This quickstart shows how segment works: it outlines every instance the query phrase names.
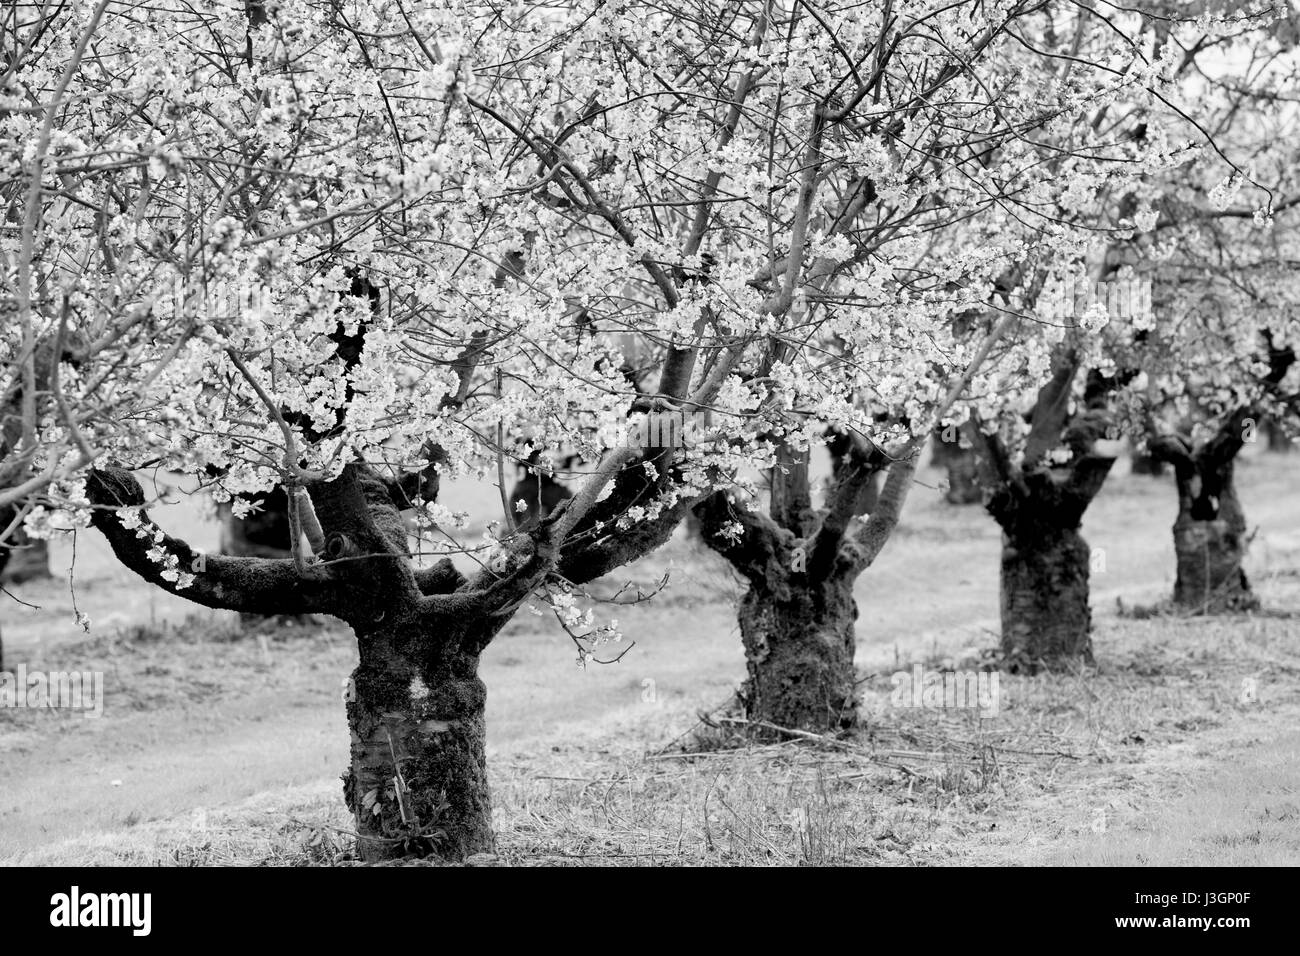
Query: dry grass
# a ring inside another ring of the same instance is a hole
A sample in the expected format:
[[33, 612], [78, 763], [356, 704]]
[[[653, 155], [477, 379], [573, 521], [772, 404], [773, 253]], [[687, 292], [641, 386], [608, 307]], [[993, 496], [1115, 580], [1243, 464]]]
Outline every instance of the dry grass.
[[[515, 865], [933, 865], [974, 863], [1293, 864], [1299, 857], [1300, 776], [1293, 725], [1300, 708], [1300, 649], [1286, 620], [1240, 619], [1123, 622], [1098, 635], [1099, 669], [1029, 678], [1001, 675], [1001, 710], [990, 720], [965, 711], [892, 708], [884, 676], [864, 682], [864, 727], [846, 737], [755, 743], [724, 711], [703, 717], [682, 704], [624, 710], [598, 727], [571, 727], [491, 757], [500, 861]], [[333, 783], [266, 794], [228, 809], [191, 814], [26, 854], [22, 862], [315, 865], [352, 863], [349, 823]], [[1256, 681], [1257, 700], [1242, 699], [1244, 678]]]
[[[1003, 708], [996, 718], [888, 706], [888, 692], [867, 684], [867, 724], [848, 738], [750, 743], [741, 728], [713, 718], [704, 723], [685, 706], [626, 711], [597, 730], [571, 728], [519, 751], [492, 755], [500, 860], [513, 865], [926, 865], [1023, 862], [1170, 864], [1221, 862], [1263, 864], [1296, 862], [1297, 767], [1294, 734], [1269, 741], [1268, 734], [1300, 713], [1299, 657], [1289, 629], [1276, 620], [1134, 625], [1101, 640], [1112, 663], [1098, 671], [1031, 678], [1003, 676]], [[188, 815], [25, 854], [27, 863], [207, 865], [334, 865], [352, 862], [348, 824], [335, 783], [266, 794], [232, 808]], [[1260, 700], [1245, 703], [1238, 692], [1243, 674], [1259, 681]], [[1157, 633], [1127, 633], [1142, 626]]]

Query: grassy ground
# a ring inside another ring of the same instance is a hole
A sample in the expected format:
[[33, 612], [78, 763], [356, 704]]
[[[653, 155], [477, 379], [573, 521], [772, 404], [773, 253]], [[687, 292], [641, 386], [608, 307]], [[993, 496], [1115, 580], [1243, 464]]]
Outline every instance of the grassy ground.
[[[737, 726], [698, 715], [717, 709], [744, 673], [733, 611], [737, 583], [715, 559], [681, 537], [619, 578], [649, 584], [671, 569], [673, 585], [650, 604], [616, 609], [634, 648], [617, 664], [578, 670], [568, 638], [543, 619], [521, 614], [486, 653], [491, 754], [500, 855], [510, 863], [1295, 863], [1300, 695], [1300, 623], [1279, 617], [1202, 620], [1122, 617], [1119, 607], [1155, 602], [1172, 588], [1173, 483], [1128, 476], [1123, 464], [1089, 513], [1084, 532], [1105, 562], [1093, 582], [1098, 669], [1077, 675], [1002, 679], [1000, 713], [984, 721], [967, 711], [891, 707], [889, 674], [917, 663], [936, 668], [973, 660], [996, 643], [998, 532], [979, 508], [951, 508], [931, 488], [917, 487], [897, 536], [859, 583], [859, 656], [867, 721], [853, 738], [738, 747]], [[51, 712], [0, 711], [0, 858], [28, 862], [329, 863], [349, 860], [348, 824], [337, 776], [347, 760], [340, 685], [355, 661], [351, 637], [341, 628], [285, 628], [243, 638], [228, 615], [202, 612], [135, 582], [88, 532], [77, 543], [75, 601], [94, 621], [89, 635], [76, 626], [67, 579], [18, 591], [40, 611], [8, 603], [1, 609], [8, 660], [34, 668], [103, 670], [106, 682], [105, 716], [97, 721]], [[1296, 461], [1257, 454], [1242, 464], [1239, 478], [1249, 518], [1260, 526], [1248, 567], [1269, 608], [1300, 610], [1300, 504], [1293, 495]], [[201, 543], [215, 543], [215, 530], [184, 506], [162, 521]], [[60, 544], [54, 567], [70, 564], [68, 544]]]

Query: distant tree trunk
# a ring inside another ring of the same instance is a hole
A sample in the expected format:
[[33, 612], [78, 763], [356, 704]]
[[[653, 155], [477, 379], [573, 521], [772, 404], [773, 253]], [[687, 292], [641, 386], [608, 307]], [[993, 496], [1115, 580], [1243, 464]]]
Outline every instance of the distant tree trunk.
[[1173, 463], [1179, 498], [1179, 512], [1173, 528], [1177, 570], [1173, 599], [1176, 606], [1199, 615], [1251, 610], [1259, 606], [1243, 568], [1247, 542], [1247, 523], [1235, 490], [1234, 468], [1236, 455], [1242, 446], [1242, 422], [1248, 415], [1248, 409], [1241, 409], [1228, 421], [1214, 438], [1197, 450], [1186, 437], [1165, 436], [1152, 444], [1165, 459]]
[[1245, 542], [1243, 533], [1225, 520], [1197, 521], [1181, 514], [1173, 529], [1178, 569], [1173, 602], [1179, 606], [1203, 614], [1209, 614], [1256, 609], [1260, 602], [1252, 591], [1242, 565], [1245, 553]]
[[[1125, 379], [1089, 371], [1084, 392], [1084, 408], [1070, 415], [1067, 399], [1080, 366], [1077, 354], [1065, 349], [1054, 358], [1053, 378], [1039, 390], [1020, 466], [1014, 463], [998, 436], [970, 426], [971, 438], [978, 443], [983, 484], [990, 492], [986, 507], [1004, 532], [1001, 571], [1001, 653], [1008, 670], [1030, 672], [1068, 668], [1093, 661], [1089, 599], [1091, 551], [1080, 533], [1083, 516], [1113, 467], [1115, 449], [1106, 405], [1108, 395]], [[1051, 453], [1060, 446], [1069, 449], [1069, 459], [1058, 462]]]
[[49, 565], [48, 541], [30, 538], [20, 527], [13, 534], [8, 565], [4, 570], [4, 579], [16, 584], [52, 577]]
[[219, 506], [222, 529], [221, 549], [223, 553], [238, 557], [286, 558], [290, 556], [291, 550], [287, 499], [282, 489], [276, 487], [273, 491], [252, 496], [240, 496], [246, 501], [254, 505], [257, 509], [243, 518], [235, 517], [229, 503]]
[[1136, 475], [1153, 476], [1161, 476], [1165, 474], [1165, 462], [1148, 451], [1144, 452], [1134, 449], [1131, 458], [1131, 473]]
[[979, 503], [984, 496], [978, 481], [978, 465], [974, 449], [967, 441], [963, 446], [961, 431], [951, 426], [935, 430], [932, 443], [932, 464], [946, 470], [948, 484], [945, 493], [945, 500], [956, 505]]
[[[291, 557], [289, 522], [287, 497], [280, 487], [272, 491], [243, 498], [257, 506], [257, 510], [243, 518], [234, 517], [230, 502], [217, 506], [221, 525], [220, 551], [231, 556], [282, 559]], [[269, 620], [285, 623], [310, 623], [310, 616], [272, 615], [240, 613], [240, 624], [247, 628], [255, 628]]]
[[[1237, 408], [1223, 423], [1215, 435], [1198, 448], [1188, 435], [1165, 435], [1149, 442], [1153, 452], [1173, 464], [1179, 498], [1179, 512], [1173, 529], [1177, 564], [1174, 604], [1197, 615], [1254, 610], [1259, 604], [1242, 567], [1248, 542], [1246, 520], [1235, 489], [1235, 460], [1246, 443], [1255, 440], [1261, 415], [1257, 406], [1247, 405]], [[1297, 359], [1292, 347], [1278, 347], [1270, 330], [1263, 331], [1269, 369], [1260, 382], [1267, 392], [1274, 393]]]
[[[826, 446], [830, 456], [832, 469], [831, 488], [846, 480], [846, 476], [851, 476], [856, 488], [855, 495], [850, 505], [853, 514], [859, 516], [868, 515], [874, 511], [879, 498], [881, 483], [881, 472], [879, 464], [866, 474], [860, 475], [854, 474], [859, 458], [855, 458], [855, 447], [852, 438], [847, 432], [831, 428], [825, 434]], [[806, 507], [811, 508], [810, 500]]]
[[[1255, 440], [1261, 415], [1256, 405], [1245, 405], [1235, 410], [1212, 438], [1198, 448], [1188, 435], [1165, 435], [1149, 441], [1153, 453], [1173, 464], [1179, 497], [1179, 511], [1173, 530], [1177, 563], [1177, 576], [1174, 595], [1174, 604], [1197, 615], [1252, 610], [1259, 606], [1243, 568], [1247, 539], [1247, 523], [1236, 493], [1234, 473], [1235, 460], [1246, 443]], [[1296, 361], [1296, 352], [1290, 347], [1278, 347], [1270, 330], [1263, 331], [1269, 369], [1260, 382], [1267, 391], [1275, 391]]]
[[[511, 490], [508, 500], [511, 509], [510, 516], [517, 530], [529, 530], [558, 507], [560, 503], [572, 497], [572, 493], [552, 476], [549, 463], [543, 461], [540, 452], [535, 452], [529, 459], [525, 467], [524, 475]], [[523, 511], [518, 510], [519, 502], [523, 503]]]
[[[779, 445], [768, 515], [733, 504], [720, 492], [696, 506], [704, 541], [747, 579], [749, 587], [737, 611], [748, 674], [737, 696], [749, 721], [823, 733], [851, 726], [857, 721], [854, 662], [857, 609], [852, 586], [858, 574], [873, 561], [896, 523], [915, 470], [915, 454], [893, 462], [880, 448], [846, 444], [823, 508], [811, 508], [807, 453]], [[878, 494], [873, 493], [881, 470], [888, 465], [889, 477]], [[872, 486], [870, 517], [866, 516], [864, 486]]]
[[1264, 427], [1268, 440], [1267, 447], [1270, 452], [1283, 453], [1288, 453], [1293, 450], [1294, 444], [1283, 423], [1277, 419], [1271, 417], [1264, 420]]

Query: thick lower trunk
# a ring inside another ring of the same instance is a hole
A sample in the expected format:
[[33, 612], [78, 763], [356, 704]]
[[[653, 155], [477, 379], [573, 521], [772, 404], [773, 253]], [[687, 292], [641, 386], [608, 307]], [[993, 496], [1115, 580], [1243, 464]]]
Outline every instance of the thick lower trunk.
[[1246, 545], [1242, 531], [1235, 523], [1221, 518], [1214, 520], [1196, 520], [1182, 513], [1173, 528], [1177, 564], [1174, 603], [1181, 608], [1203, 614], [1250, 610], [1258, 607], [1259, 603], [1251, 588], [1242, 566], [1245, 555]]
[[748, 719], [787, 728], [824, 732], [852, 725], [856, 719], [854, 655], [856, 607], [849, 582], [834, 580], [828, 583], [805, 585], [798, 581], [788, 583], [788, 596], [777, 597], [766, 587], [751, 587], [741, 603], [738, 617], [749, 675], [740, 693]]
[[1014, 536], [1004, 533], [1001, 570], [1002, 653], [1012, 668], [1031, 672], [1093, 661], [1090, 634], [1089, 579], [1090, 549], [1077, 530], [1039, 526], [1033, 531]]
[[1177, 570], [1173, 601], [1178, 608], [1198, 614], [1211, 614], [1255, 609], [1259, 602], [1251, 590], [1243, 566], [1247, 543], [1247, 523], [1235, 491], [1234, 456], [1215, 457], [1211, 445], [1181, 463], [1177, 471], [1179, 494], [1179, 513], [1173, 528]]
[[436, 640], [409, 621], [359, 637], [361, 659], [348, 688], [347, 714], [351, 736], [351, 766], [344, 778], [345, 799], [355, 818], [361, 859], [375, 861], [408, 856], [435, 856], [455, 861], [494, 849], [485, 749], [485, 686], [477, 675], [478, 656], [449, 649], [454, 643]]

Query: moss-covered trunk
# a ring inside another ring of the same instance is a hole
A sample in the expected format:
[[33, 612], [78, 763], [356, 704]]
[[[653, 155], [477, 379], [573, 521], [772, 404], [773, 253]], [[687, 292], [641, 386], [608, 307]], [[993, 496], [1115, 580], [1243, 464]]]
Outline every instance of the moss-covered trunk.
[[1090, 549], [1077, 530], [1041, 524], [1018, 533], [1004, 531], [1001, 564], [1001, 653], [1014, 669], [1033, 671], [1058, 668], [1077, 661], [1092, 662], [1089, 590]]
[[[351, 763], [344, 780], [345, 799], [355, 818], [361, 859], [373, 861], [409, 856], [438, 856], [451, 861], [494, 850], [485, 750], [485, 686], [478, 676], [478, 654], [462, 650], [463, 643], [412, 617], [400, 618], [358, 637], [361, 658], [348, 687], [347, 713], [351, 740]], [[466, 622], [454, 622], [452, 631], [464, 629]]]
[[748, 675], [740, 693], [748, 719], [787, 728], [824, 732], [852, 725], [856, 719], [854, 653], [857, 610], [849, 581], [836, 576], [825, 582], [784, 581], [780, 596], [764, 584], [752, 584], [741, 603], [738, 616]]
[[1080, 455], [1065, 468], [1038, 468], [1028, 473], [1015, 474], [997, 488], [986, 506], [1003, 530], [1000, 584], [1001, 626], [1000, 649], [1008, 670], [1031, 672], [1071, 668], [1092, 662], [1090, 595], [1091, 549], [1080, 533], [1084, 513], [1101, 488], [1115, 459], [1089, 453]]

